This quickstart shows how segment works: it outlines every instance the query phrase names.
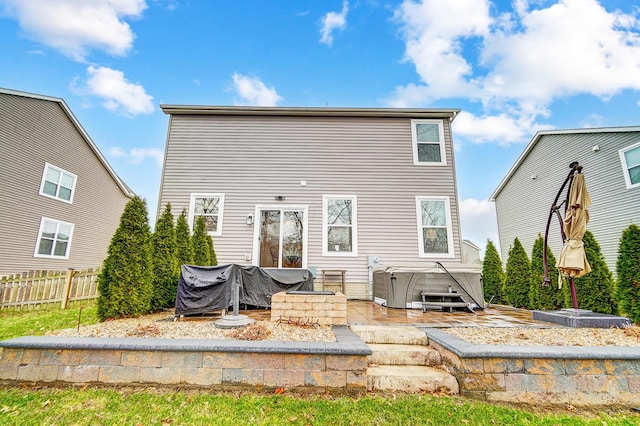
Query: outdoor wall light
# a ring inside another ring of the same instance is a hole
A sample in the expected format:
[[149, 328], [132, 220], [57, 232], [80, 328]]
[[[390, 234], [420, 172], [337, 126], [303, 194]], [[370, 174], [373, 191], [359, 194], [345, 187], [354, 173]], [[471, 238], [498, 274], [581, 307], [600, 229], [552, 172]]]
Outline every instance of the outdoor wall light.
[[246, 224], [249, 225], [253, 225], [254, 221], [254, 217], [253, 214], [248, 214], [246, 218]]
[[598, 152], [600, 149], [599, 145], [596, 145], [592, 147], [592, 151], [594, 152]]
[[279, 196], [275, 196], [274, 199], [277, 201], [284, 201], [286, 197], [281, 195], [277, 195]]
[[533, 174], [531, 177], [531, 179], [535, 180], [536, 178], [537, 180], [537, 174]]

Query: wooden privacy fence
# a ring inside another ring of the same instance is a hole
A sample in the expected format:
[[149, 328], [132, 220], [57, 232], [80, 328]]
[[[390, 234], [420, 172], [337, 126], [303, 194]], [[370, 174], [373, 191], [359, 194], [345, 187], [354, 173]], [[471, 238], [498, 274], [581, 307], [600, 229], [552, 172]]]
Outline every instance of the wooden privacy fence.
[[98, 298], [97, 278], [100, 270], [91, 268], [83, 271], [76, 271], [72, 269], [65, 271], [32, 271], [0, 278], [0, 310], [7, 309], [19, 310], [24, 309], [38, 309], [52, 306], [59, 303], [61, 308], [65, 309], [70, 302], [85, 301]]

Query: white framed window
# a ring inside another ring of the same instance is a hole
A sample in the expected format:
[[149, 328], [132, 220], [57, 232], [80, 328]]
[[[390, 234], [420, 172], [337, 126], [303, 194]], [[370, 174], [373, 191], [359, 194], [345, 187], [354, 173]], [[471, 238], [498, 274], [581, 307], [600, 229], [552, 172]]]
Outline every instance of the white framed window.
[[68, 203], [72, 203], [74, 194], [77, 177], [76, 175], [66, 171], [51, 164], [45, 163], [40, 189], [40, 195], [60, 200]]
[[204, 216], [207, 233], [212, 236], [222, 236], [223, 211], [224, 205], [224, 194], [208, 193], [192, 193], [190, 197], [189, 218], [189, 224], [192, 230], [198, 216]]
[[34, 257], [53, 258], [68, 259], [74, 227], [74, 224], [44, 217], [41, 220], [34, 255]]
[[444, 197], [416, 196], [416, 203], [419, 240], [419, 257], [429, 257], [450, 258], [454, 257], [454, 251], [451, 215], [450, 202], [448, 197]]
[[357, 256], [358, 252], [357, 245], [357, 197], [353, 195], [340, 196], [324, 195], [323, 200], [323, 256]]
[[624, 173], [625, 182], [628, 189], [640, 186], [640, 143], [621, 149], [619, 152]]
[[412, 142], [414, 165], [446, 165], [445, 146], [445, 142], [443, 124], [442, 120], [413, 119], [411, 122]]

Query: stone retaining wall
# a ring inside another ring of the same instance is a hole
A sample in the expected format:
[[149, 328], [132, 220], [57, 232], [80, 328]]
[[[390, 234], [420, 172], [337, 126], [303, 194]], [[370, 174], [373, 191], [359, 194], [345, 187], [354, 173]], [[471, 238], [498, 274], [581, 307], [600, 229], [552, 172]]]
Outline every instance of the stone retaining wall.
[[555, 405], [598, 406], [609, 405], [638, 406], [640, 402], [640, 347], [563, 347], [527, 346], [474, 345], [439, 330], [426, 330], [430, 345], [440, 352], [444, 363], [458, 380], [461, 395], [493, 402], [522, 403], [536, 405]]
[[289, 321], [305, 323], [311, 323], [323, 325], [347, 325], [347, 301], [346, 297], [343, 293], [338, 292], [333, 295], [319, 294], [288, 294], [285, 292], [280, 292], [273, 295], [271, 299], [271, 321]]
[[173, 385], [221, 388], [232, 386], [246, 386], [254, 388], [306, 388], [353, 393], [366, 392], [367, 374], [367, 357], [372, 351], [345, 327], [334, 331], [339, 341], [330, 343], [257, 341], [242, 342], [225, 340], [217, 341], [171, 339], [107, 338], [24, 337], [0, 342], [3, 348], [0, 359], [0, 380], [6, 383], [37, 382], [74, 384], [153, 385]]

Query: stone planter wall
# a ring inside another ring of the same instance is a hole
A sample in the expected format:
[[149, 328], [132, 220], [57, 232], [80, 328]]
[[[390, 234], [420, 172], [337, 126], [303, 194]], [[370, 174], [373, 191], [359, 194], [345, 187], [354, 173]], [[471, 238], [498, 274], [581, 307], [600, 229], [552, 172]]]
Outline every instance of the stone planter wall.
[[535, 405], [603, 406], [607, 405], [638, 406], [640, 402], [640, 347], [569, 347], [474, 345], [438, 330], [428, 330], [429, 344], [441, 354], [444, 363], [458, 380], [461, 395], [493, 402], [520, 403]]
[[0, 342], [3, 348], [0, 359], [0, 380], [6, 383], [38, 382], [72, 384], [155, 385], [174, 385], [219, 388], [238, 386], [257, 388], [312, 388], [316, 391], [366, 392], [367, 357], [372, 351], [345, 327], [334, 330], [339, 341], [326, 343], [305, 342], [184, 340], [178, 339], [101, 338], [25, 337]]
[[318, 324], [323, 325], [347, 325], [347, 300], [345, 294], [338, 292], [333, 295], [317, 294], [288, 294], [285, 292], [280, 292], [273, 295], [271, 299], [271, 321], [283, 321]]

